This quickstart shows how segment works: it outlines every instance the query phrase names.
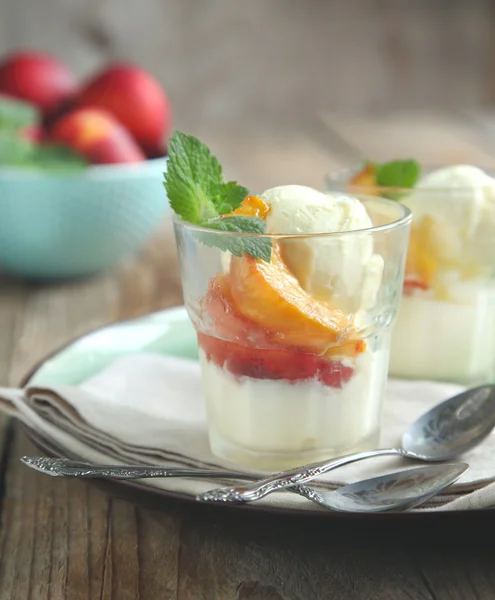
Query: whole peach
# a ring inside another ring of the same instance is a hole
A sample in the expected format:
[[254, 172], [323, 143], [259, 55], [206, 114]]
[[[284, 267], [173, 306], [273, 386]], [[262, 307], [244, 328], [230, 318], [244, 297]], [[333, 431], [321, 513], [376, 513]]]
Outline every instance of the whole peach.
[[132, 137], [122, 124], [109, 112], [99, 108], [83, 108], [71, 112], [61, 118], [51, 129], [48, 136], [49, 141], [65, 144], [86, 158], [92, 164], [116, 163], [131, 163], [145, 160], [145, 155]]
[[171, 120], [172, 114], [170, 102], [165, 92], [157, 80], [144, 70], [129, 64], [115, 64], [102, 72], [84, 86], [77, 97], [77, 106], [97, 106], [112, 112], [123, 125], [128, 129], [145, 152], [149, 155], [155, 156], [164, 154], [165, 144], [171, 130]]
[[24, 100], [35, 105], [44, 113], [54, 110], [58, 104], [76, 92], [76, 79], [68, 67], [57, 59], [46, 54], [35, 52], [17, 52], [6, 57], [0, 64], [0, 92], [10, 96]]

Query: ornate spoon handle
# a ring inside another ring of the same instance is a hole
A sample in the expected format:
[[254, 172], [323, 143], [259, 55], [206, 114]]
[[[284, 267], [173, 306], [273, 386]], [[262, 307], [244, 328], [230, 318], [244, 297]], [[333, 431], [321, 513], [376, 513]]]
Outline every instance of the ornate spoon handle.
[[319, 476], [347, 464], [374, 457], [388, 455], [400, 455], [412, 458], [418, 458], [400, 448], [390, 448], [351, 454], [329, 461], [323, 461], [279, 473], [262, 480], [246, 485], [227, 488], [218, 488], [197, 496], [197, 500], [209, 502], [249, 502], [258, 500], [271, 493], [284, 488], [306, 483]]
[[218, 478], [230, 478], [252, 480], [254, 476], [236, 472], [203, 470], [168, 467], [134, 465], [128, 466], [106, 465], [98, 465], [61, 458], [29, 457], [22, 457], [22, 462], [33, 469], [52, 476], [73, 477], [104, 478], [126, 479], [149, 478], [182, 477], [207, 478], [213, 479]]

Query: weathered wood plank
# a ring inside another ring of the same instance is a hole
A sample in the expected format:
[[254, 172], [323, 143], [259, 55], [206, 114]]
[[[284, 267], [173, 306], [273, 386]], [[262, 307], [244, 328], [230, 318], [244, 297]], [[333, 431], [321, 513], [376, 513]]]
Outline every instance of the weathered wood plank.
[[7, 479], [7, 491], [4, 500], [0, 557], [0, 598], [12, 600], [89, 600], [100, 598], [104, 600], [135, 600], [176, 599], [180, 517], [136, 507], [127, 501], [111, 497], [84, 482], [75, 480], [53, 479], [36, 473], [22, 466], [19, 461], [19, 456], [38, 452], [18, 429], [15, 442], [10, 458]]
[[132, 600], [139, 596], [139, 570], [137, 544], [138, 544], [136, 510], [131, 504], [115, 501], [112, 505], [112, 509], [109, 515], [109, 542], [111, 546], [112, 574], [112, 591], [113, 597], [117, 597], [123, 600]]
[[139, 256], [129, 261], [118, 270], [115, 275], [119, 289], [119, 299], [115, 314], [116, 319], [123, 319], [135, 317], [142, 314], [162, 309], [182, 303], [182, 295], [176, 249], [171, 217], [167, 217], [161, 225], [151, 241]]
[[[232, 519], [227, 523], [219, 519], [211, 522], [195, 518], [184, 520], [181, 538], [179, 600], [191, 600], [217, 598], [280, 598], [284, 600], [299, 600], [332, 598], [332, 600], [360, 600], [364, 598], [404, 600], [431, 600], [435, 598], [428, 591], [403, 548], [388, 542], [386, 533], [384, 542], [360, 529], [359, 525], [350, 523], [347, 529], [338, 525], [334, 527], [298, 520], [284, 524], [269, 524], [266, 519], [257, 527], [235, 523]], [[249, 595], [255, 589], [256, 595]]]
[[0, 274], [0, 330], [1, 334], [0, 339], [0, 385], [8, 385], [12, 383], [11, 377], [12, 355], [12, 349], [16, 341], [21, 323], [24, 309], [30, 292], [28, 286], [20, 282], [8, 279]]
[[[84, 485], [76, 481], [63, 480], [55, 482], [48, 479], [35, 477], [25, 468], [19, 468], [19, 457], [22, 453], [34, 451], [32, 445], [27, 443], [23, 435], [17, 430], [16, 441], [10, 458], [2, 519], [0, 582], [0, 597], [23, 600], [47, 598], [69, 598], [76, 600], [89, 598], [90, 586], [87, 542], [88, 538], [87, 515], [88, 500]], [[101, 533], [97, 531], [92, 535]]]
[[[28, 293], [27, 287], [18, 282], [14, 283], [5, 278], [0, 273], [0, 386], [6, 386], [15, 384], [12, 375], [12, 350], [18, 337]], [[7, 464], [9, 448], [11, 443], [13, 423], [4, 415], [0, 413], [0, 511], [2, 506], [2, 501], [5, 490], [5, 473]]]
[[[6, 482], [8, 491], [5, 493], [2, 511], [2, 518], [0, 576], [0, 590], [5, 597], [17, 600], [29, 598], [31, 592], [32, 572], [31, 568], [34, 560], [35, 550], [35, 543], [37, 494], [33, 487], [25, 493], [19, 493], [19, 479], [23, 474], [20, 469], [12, 469], [9, 460]], [[9, 501], [8, 496], [12, 494], [13, 501]]]
[[174, 600], [177, 596], [177, 590], [180, 544], [180, 526], [181, 520], [179, 516], [151, 510], [139, 509], [137, 513], [138, 531], [138, 550], [140, 570], [139, 585], [139, 597], [143, 599], [157, 597], [164, 600]]
[[469, 551], [466, 547], [459, 549], [445, 543], [439, 549], [438, 553], [428, 552], [423, 556], [417, 549], [415, 560], [426, 587], [434, 593], [434, 597], [440, 599], [459, 600], [474, 599], [479, 600], [490, 599], [495, 596], [495, 575], [492, 568], [495, 557], [495, 551], [487, 540]]

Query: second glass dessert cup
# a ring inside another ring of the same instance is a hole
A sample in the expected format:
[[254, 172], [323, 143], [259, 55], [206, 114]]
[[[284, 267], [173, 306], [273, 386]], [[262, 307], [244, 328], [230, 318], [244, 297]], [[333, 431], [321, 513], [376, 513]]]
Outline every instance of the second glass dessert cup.
[[[376, 447], [379, 439], [382, 404], [388, 371], [391, 326], [395, 318], [402, 289], [411, 214], [405, 206], [385, 199], [360, 197], [373, 223], [373, 228], [339, 233], [304, 235], [258, 235], [214, 232], [176, 220], [175, 227], [185, 304], [198, 336], [199, 353], [211, 448], [216, 455], [231, 462], [260, 470], [281, 469], [355, 451]], [[270, 262], [236, 251], [236, 236], [243, 248], [250, 243], [271, 246]], [[236, 252], [237, 256], [221, 249], [227, 247]]]
[[[388, 193], [411, 208], [413, 219], [406, 268], [404, 289], [397, 320], [392, 337], [390, 375], [401, 378], [450, 381], [472, 386], [492, 383], [495, 379], [495, 181], [473, 166], [454, 166], [437, 169], [424, 169], [426, 180], [413, 189], [375, 187], [374, 192], [379, 195]], [[327, 178], [327, 190], [334, 192], [365, 192], [367, 186], [350, 183], [357, 170], [348, 169], [336, 172]], [[432, 176], [436, 176], [435, 187], [432, 182]]]

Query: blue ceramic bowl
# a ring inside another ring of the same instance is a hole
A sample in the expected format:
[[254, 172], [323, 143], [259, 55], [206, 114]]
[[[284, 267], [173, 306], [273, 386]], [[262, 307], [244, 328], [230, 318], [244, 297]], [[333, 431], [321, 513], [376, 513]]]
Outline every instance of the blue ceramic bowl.
[[166, 169], [166, 158], [132, 164], [92, 166], [83, 171], [70, 174], [57, 174], [10, 167], [0, 168], [0, 268], [17, 275], [39, 279], [54, 279], [90, 275], [112, 267], [141, 248], [170, 208], [163, 185], [163, 173]]

